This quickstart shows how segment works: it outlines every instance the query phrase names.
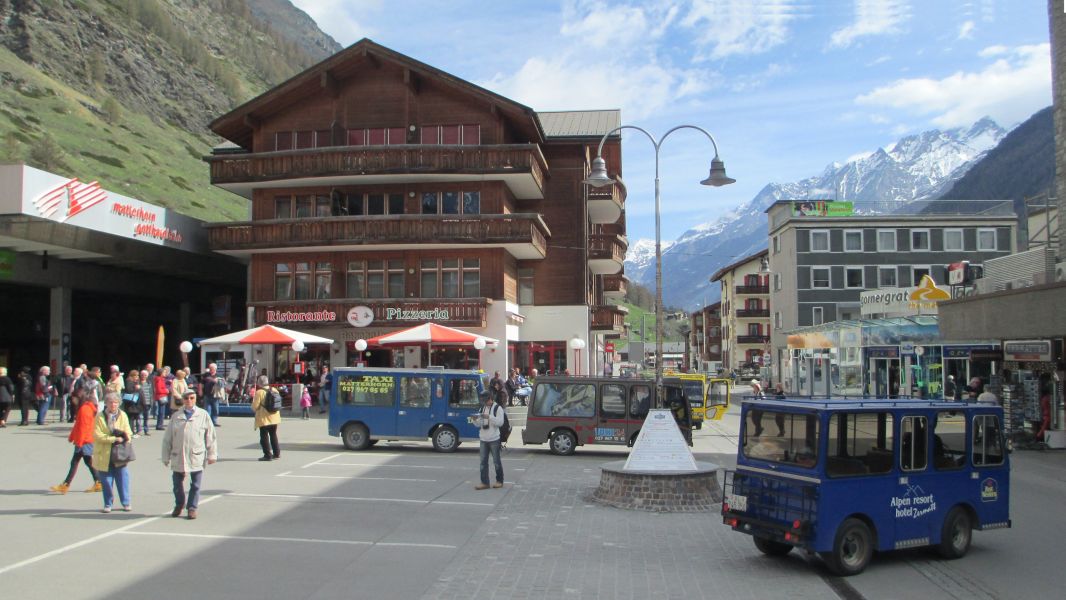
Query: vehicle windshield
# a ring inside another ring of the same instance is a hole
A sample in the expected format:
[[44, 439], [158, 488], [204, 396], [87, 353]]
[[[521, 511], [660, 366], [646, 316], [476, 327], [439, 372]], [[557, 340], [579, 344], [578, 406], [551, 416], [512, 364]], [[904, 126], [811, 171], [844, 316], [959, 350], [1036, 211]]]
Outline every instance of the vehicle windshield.
[[701, 407], [703, 404], [703, 399], [704, 391], [702, 382], [697, 380], [682, 380], [682, 384], [684, 388], [686, 398], [689, 400], [690, 406], [697, 407]]
[[742, 451], [745, 457], [811, 468], [817, 463], [818, 419], [813, 414], [768, 410], [753, 407], [746, 411]]

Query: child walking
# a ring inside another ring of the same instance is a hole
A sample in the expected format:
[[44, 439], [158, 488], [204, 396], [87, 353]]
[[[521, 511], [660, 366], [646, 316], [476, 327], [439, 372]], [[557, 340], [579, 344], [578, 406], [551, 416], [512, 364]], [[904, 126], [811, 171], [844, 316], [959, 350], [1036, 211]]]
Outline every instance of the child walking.
[[312, 405], [312, 401], [310, 393], [308, 387], [304, 386], [301, 398], [300, 403], [302, 410], [302, 420], [309, 420], [309, 410]]

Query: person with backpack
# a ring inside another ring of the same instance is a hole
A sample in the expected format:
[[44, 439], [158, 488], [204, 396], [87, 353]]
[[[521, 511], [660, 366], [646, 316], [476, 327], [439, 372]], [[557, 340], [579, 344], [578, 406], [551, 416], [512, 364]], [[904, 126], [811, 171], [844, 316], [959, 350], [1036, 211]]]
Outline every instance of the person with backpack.
[[277, 433], [277, 428], [281, 421], [280, 411], [282, 402], [281, 394], [277, 389], [269, 385], [268, 376], [260, 375], [257, 380], [257, 388], [251, 404], [255, 419], [254, 427], [260, 431], [260, 444], [264, 455], [258, 460], [263, 461], [276, 460], [280, 458], [280, 448]]
[[503, 487], [504, 476], [500, 454], [502, 441], [501, 429], [507, 424], [507, 433], [509, 434], [509, 426], [507, 422], [506, 409], [495, 401], [494, 393], [487, 393], [484, 398], [484, 403], [478, 416], [480, 448], [479, 456], [480, 460], [480, 484], [475, 486], [475, 490], [483, 490], [489, 488], [489, 475], [488, 458], [491, 453], [497, 481], [491, 485], [494, 489]]

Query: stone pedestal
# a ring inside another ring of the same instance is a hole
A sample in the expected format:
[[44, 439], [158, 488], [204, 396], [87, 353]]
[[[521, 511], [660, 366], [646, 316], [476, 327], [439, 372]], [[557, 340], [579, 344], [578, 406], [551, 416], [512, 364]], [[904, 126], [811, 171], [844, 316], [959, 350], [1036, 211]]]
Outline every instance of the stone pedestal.
[[594, 501], [618, 508], [659, 512], [700, 512], [717, 510], [722, 497], [717, 475], [718, 465], [697, 461], [695, 470], [661, 472], [622, 470], [626, 461], [615, 461], [602, 465], [600, 485], [592, 495]]

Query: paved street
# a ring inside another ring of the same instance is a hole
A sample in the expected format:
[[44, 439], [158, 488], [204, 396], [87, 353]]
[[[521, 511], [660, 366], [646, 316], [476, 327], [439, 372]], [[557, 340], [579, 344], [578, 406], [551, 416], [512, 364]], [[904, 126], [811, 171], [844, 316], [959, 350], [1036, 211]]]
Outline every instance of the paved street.
[[[478, 451], [473, 443], [448, 456], [432, 452], [428, 444], [383, 444], [363, 453], [348, 452], [325, 432], [325, 421], [288, 418], [281, 424], [282, 460], [259, 463], [258, 438], [248, 418], [224, 418], [220, 434], [223, 458], [206, 472], [199, 520], [172, 519], [168, 471], [157, 460], [161, 435], [136, 441], [139, 459], [132, 467], [133, 513], [100, 514], [101, 495], [73, 491], [64, 496], [43, 492], [65, 475], [70, 455], [66, 425], [11, 427], [0, 432], [5, 475], [0, 496], [0, 528], [7, 542], [0, 580], [5, 596], [29, 599], [118, 597], [189, 598], [191, 593], [208, 598], [704, 598], [1003, 598], [1060, 596], [1056, 563], [1066, 524], [1061, 508], [1066, 489], [1066, 453], [1015, 452], [1012, 507], [1013, 529], [976, 533], [972, 552], [963, 560], [944, 562], [924, 550], [880, 554], [864, 574], [844, 580], [830, 577], [821, 565], [795, 553], [784, 559], [762, 557], [748, 537], [729, 531], [715, 514], [652, 514], [617, 510], [592, 504], [586, 498], [598, 481], [600, 463], [618, 458], [623, 449], [581, 449], [572, 457], [553, 457], [544, 448], [515, 446], [504, 453], [507, 484], [502, 490], [475, 491]], [[696, 433], [695, 450], [700, 459], [731, 467], [738, 417], [733, 413]], [[71, 490], [86, 489], [91, 479], [81, 471]]]

